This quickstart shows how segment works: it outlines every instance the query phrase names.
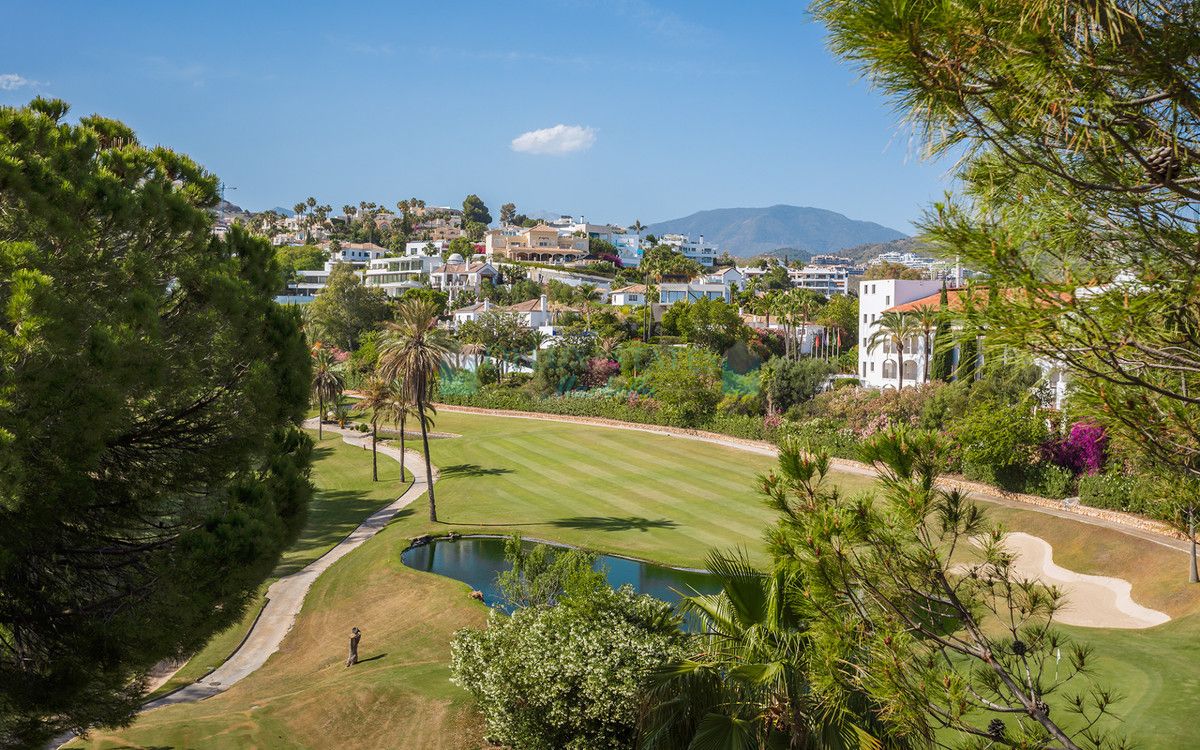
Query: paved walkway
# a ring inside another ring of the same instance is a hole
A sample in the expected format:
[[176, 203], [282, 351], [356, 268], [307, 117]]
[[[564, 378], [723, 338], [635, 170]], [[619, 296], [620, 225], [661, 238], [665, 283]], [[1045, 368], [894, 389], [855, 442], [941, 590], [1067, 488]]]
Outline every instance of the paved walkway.
[[[1106, 518], [1087, 514], [1088, 508], [1071, 509], [1049, 501], [1038, 503], [1021, 500], [1021, 496], [1008, 494], [954, 477], [942, 479], [939, 484], [946, 488], [961, 487], [975, 497], [986, 502], [1016, 509], [1036, 512], [1115, 531], [1185, 553], [1191, 550], [1186, 541], [1146, 527], [1145, 519], [1113, 511], [1104, 511]], [[470, 413], [496, 417], [548, 421], [651, 433], [674, 438], [710, 443], [761, 455], [778, 456], [778, 447], [766, 442], [723, 436], [712, 433], [653, 425], [640, 425], [600, 418], [563, 416], [550, 414], [508, 411], [471, 407], [463, 407], [439, 403], [435, 406], [439, 412]], [[835, 470], [862, 476], [876, 477], [878, 472], [864, 463], [842, 459], [833, 459], [830, 466]]]
[[[317, 578], [332, 565], [383, 529], [399, 511], [424, 494], [427, 484], [423, 459], [414, 451], [406, 451], [408, 458], [405, 463], [414, 476], [414, 481], [406, 492], [390, 504], [371, 515], [344, 539], [322, 556], [299, 571], [278, 580], [269, 587], [265, 606], [238, 650], [218, 668], [200, 680], [143, 706], [143, 711], [170, 705], [201, 700], [224, 691], [262, 666], [277, 650], [294, 623], [308, 591]], [[322, 430], [341, 434], [345, 443], [369, 448], [370, 435], [326, 425]], [[377, 452], [399, 461], [400, 450], [380, 444]], [[316, 420], [308, 420], [304, 426], [316, 430]]]

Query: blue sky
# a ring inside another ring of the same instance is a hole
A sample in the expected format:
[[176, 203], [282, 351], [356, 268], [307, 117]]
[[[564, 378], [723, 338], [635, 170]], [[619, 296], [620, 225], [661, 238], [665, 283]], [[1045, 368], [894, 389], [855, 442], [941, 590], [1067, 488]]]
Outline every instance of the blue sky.
[[432, 204], [458, 205], [466, 193], [477, 192], [493, 210], [511, 200], [521, 209], [586, 214], [589, 220], [651, 223], [710, 208], [788, 203], [826, 208], [909, 232], [924, 207], [948, 188], [948, 164], [926, 163], [884, 98], [826, 50], [822, 29], [806, 15], [803, 2], [667, 2], [663, 0], [540, 0], [492, 2], [414, 3], [12, 3], [0, 28], [0, 104], [21, 104], [37, 93], [66, 99], [76, 115], [97, 112], [128, 122], [146, 143], [161, 143], [188, 153], [235, 188], [226, 197], [250, 209], [290, 205], [310, 194], [334, 206], [367, 199], [386, 204], [415, 194]]

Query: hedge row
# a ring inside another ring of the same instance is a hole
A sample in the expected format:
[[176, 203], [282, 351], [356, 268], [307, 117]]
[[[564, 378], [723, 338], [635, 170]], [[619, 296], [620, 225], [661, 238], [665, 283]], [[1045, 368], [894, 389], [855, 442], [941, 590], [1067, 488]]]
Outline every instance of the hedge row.
[[688, 423], [671, 410], [659, 407], [650, 407], [626, 399], [555, 396], [540, 398], [531, 396], [521, 391], [505, 389], [486, 389], [470, 395], [441, 394], [438, 399], [447, 404], [483, 408], [582, 417], [603, 418], [639, 424], [695, 429], [725, 434], [738, 438], [770, 441], [774, 439], [774, 431], [768, 428], [761, 417], [715, 414], [700, 423]]

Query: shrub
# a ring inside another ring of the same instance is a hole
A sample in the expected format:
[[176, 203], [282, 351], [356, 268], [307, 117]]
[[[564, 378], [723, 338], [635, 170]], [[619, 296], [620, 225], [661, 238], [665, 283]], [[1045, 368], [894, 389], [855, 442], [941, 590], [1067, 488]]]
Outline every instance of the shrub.
[[476, 369], [476, 375], [479, 381], [483, 385], [487, 385], [496, 384], [499, 380], [500, 375], [498, 367], [494, 363], [489, 360], [483, 360]]
[[606, 385], [611, 377], [619, 373], [620, 367], [617, 362], [606, 358], [593, 358], [588, 361], [587, 369], [581, 382], [586, 388], [597, 388]]
[[861, 444], [859, 438], [850, 430], [840, 426], [832, 420], [821, 418], [809, 418], [798, 421], [785, 420], [778, 431], [778, 438], [781, 442], [785, 440], [793, 441], [809, 450], [823, 449], [832, 456], [855, 460], [859, 458]]
[[557, 345], [540, 350], [538, 357], [534, 379], [543, 393], [562, 393], [579, 388], [587, 374], [594, 344], [590, 336], [566, 336]]
[[688, 347], [665, 353], [656, 360], [647, 372], [647, 379], [656, 399], [662, 403], [665, 409], [676, 413], [683, 425], [693, 426], [713, 410], [721, 397], [721, 361], [719, 356], [710, 352], [692, 347]]
[[832, 369], [830, 365], [822, 360], [814, 358], [791, 360], [775, 357], [762, 367], [761, 385], [770, 411], [786, 411], [794, 405], [808, 401], [818, 393]]
[[616, 591], [604, 586], [583, 597], [571, 595], [555, 606], [537, 606], [517, 609], [510, 618], [493, 611], [485, 630], [464, 629], [455, 634], [451, 649], [451, 680], [473, 693], [485, 717], [489, 740], [511, 747], [533, 750], [615, 750], [634, 746], [642, 693], [655, 670], [682, 654], [683, 633], [678, 629], [672, 606], [646, 595], [636, 595], [629, 586]]
[[858, 378], [852, 377], [838, 377], [833, 380], [832, 386], [833, 390], [838, 390], [843, 388], [860, 386], [860, 382]]
[[1040, 459], [1040, 447], [1046, 440], [1046, 426], [1040, 417], [1024, 406], [982, 401], [950, 425], [950, 433], [961, 451], [964, 472], [969, 478], [997, 484], [1005, 489], [1022, 491], [1031, 474], [1030, 470]]
[[1114, 472], [1080, 476], [1078, 483], [1079, 500], [1083, 504], [1093, 507], [1137, 513], [1152, 514], [1154, 502], [1149, 480], [1141, 477]]
[[1096, 474], [1103, 470], [1106, 459], [1108, 438], [1103, 426], [1090, 422], [1078, 422], [1073, 424], [1068, 435], [1064, 438], [1048, 441], [1043, 447], [1043, 453], [1050, 461], [1069, 470], [1075, 474]]
[[1069, 469], [1050, 463], [1042, 463], [1035, 467], [1026, 483], [1025, 492], [1049, 498], [1061, 499], [1072, 495], [1076, 485], [1075, 474]]
[[717, 414], [722, 415], [731, 415], [754, 416], [762, 414], [763, 408], [762, 400], [758, 395], [730, 393], [722, 398], [717, 405]]
[[850, 429], [860, 438], [865, 438], [889, 425], [901, 424], [917, 425], [927, 402], [938, 394], [946, 385], [938, 383], [929, 383], [900, 391], [850, 387], [845, 387], [819, 394], [802, 408], [805, 416], [826, 418]]
[[622, 376], [629, 378], [634, 378], [644, 373], [658, 356], [658, 351], [657, 347], [638, 341], [628, 341], [618, 347], [616, 353]]
[[465, 370], [454, 370], [443, 374], [438, 381], [438, 390], [439, 398], [470, 395], [476, 393], [481, 385], [480, 380], [474, 372]]

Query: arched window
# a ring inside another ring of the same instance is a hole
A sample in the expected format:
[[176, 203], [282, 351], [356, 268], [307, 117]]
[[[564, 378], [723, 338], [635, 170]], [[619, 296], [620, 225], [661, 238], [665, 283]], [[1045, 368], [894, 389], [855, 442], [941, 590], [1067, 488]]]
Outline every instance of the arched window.
[[916, 381], [917, 377], [917, 365], [916, 360], [905, 360], [903, 364], [903, 380], [909, 380]]
[[887, 360], [883, 363], [882, 370], [882, 377], [886, 379], [895, 379], [896, 375], [896, 362], [893, 360]]

